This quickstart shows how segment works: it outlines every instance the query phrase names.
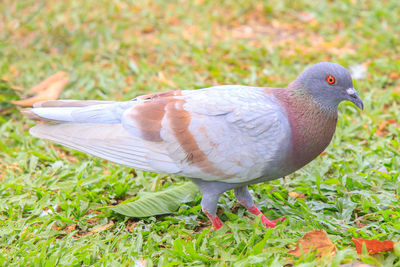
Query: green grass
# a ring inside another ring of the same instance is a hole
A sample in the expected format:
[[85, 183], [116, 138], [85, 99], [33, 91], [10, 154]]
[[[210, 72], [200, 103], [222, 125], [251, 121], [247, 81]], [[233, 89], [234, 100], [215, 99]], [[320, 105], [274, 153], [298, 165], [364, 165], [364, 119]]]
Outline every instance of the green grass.
[[[380, 266], [400, 265], [400, 255], [391, 251], [377, 256], [358, 256], [351, 241], [352, 237], [400, 240], [399, 176], [400, 162], [399, 120], [400, 114], [400, 23], [400, 10], [397, 0], [379, 1], [321, 1], [319, 5], [306, 1], [209, 1], [135, 1], [133, 5], [125, 1], [23, 1], [3, 0], [0, 4], [0, 76], [12, 84], [27, 89], [60, 69], [71, 74], [71, 81], [60, 97], [80, 99], [126, 100], [145, 93], [177, 88], [184, 89], [205, 87], [220, 84], [247, 84], [257, 86], [284, 86], [294, 79], [306, 66], [321, 61], [333, 61], [348, 67], [359, 64], [367, 66], [368, 76], [354, 83], [364, 101], [365, 110], [361, 112], [350, 104], [341, 104], [338, 127], [333, 141], [324, 154], [303, 169], [286, 178], [250, 187], [257, 203], [268, 218], [287, 216], [287, 220], [274, 229], [266, 229], [242, 208], [235, 205], [233, 193], [228, 191], [221, 197], [219, 208], [225, 213], [221, 217], [226, 224], [222, 230], [214, 232], [201, 210], [200, 197], [191, 203], [183, 204], [177, 213], [140, 220], [123, 217], [104, 207], [114, 205], [143, 191], [152, 192], [185, 182], [184, 178], [135, 171], [31, 137], [27, 131], [32, 124], [15, 109], [0, 115], [0, 264], [14, 266], [92, 265], [104, 266], [141, 264], [163, 266], [186, 265], [282, 266], [291, 262], [297, 266], [338, 265], [358, 260]], [[317, 259], [314, 253], [297, 259], [287, 253], [306, 232], [314, 229], [325, 229], [339, 250], [334, 258]], [[305, 22], [300, 12], [311, 14], [316, 18]], [[288, 192], [304, 193], [306, 198], [292, 198]]]

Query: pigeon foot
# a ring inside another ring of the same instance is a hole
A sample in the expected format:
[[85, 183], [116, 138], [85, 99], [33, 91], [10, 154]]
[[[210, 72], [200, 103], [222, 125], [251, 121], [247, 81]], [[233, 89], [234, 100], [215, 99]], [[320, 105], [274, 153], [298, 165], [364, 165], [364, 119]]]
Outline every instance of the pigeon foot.
[[269, 228], [273, 228], [276, 227], [276, 223], [279, 221], [283, 221], [287, 218], [285, 217], [281, 217], [277, 219], [273, 220], [269, 220], [254, 204], [252, 207], [248, 209], [252, 214], [257, 215], [261, 214], [261, 220], [265, 226], [265, 227]]
[[207, 211], [203, 211], [207, 216], [210, 220], [213, 226], [215, 231], [221, 228], [222, 227], [222, 223], [218, 216], [213, 216], [209, 213]]

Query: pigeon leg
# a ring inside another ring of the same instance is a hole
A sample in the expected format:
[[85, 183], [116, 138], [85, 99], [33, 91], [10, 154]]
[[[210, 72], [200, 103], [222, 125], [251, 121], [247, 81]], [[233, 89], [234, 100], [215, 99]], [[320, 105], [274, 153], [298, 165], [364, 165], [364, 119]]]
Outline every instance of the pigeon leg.
[[254, 202], [252, 197], [249, 191], [247, 186], [242, 186], [244, 187], [239, 187], [234, 189], [234, 192], [235, 196], [241, 205], [242, 205], [249, 211], [253, 214], [256, 215], [262, 214], [261, 216], [261, 220], [264, 224], [266, 227], [273, 228], [276, 226], [276, 222], [278, 221], [282, 221], [286, 219], [285, 217], [282, 217], [275, 220], [271, 220], [267, 219], [265, 215], [254, 205]]
[[222, 223], [218, 216], [216, 215], [217, 205], [217, 204], [220, 194], [204, 194], [201, 202], [202, 210], [207, 216], [210, 220], [214, 228], [214, 230], [218, 230], [222, 227]]

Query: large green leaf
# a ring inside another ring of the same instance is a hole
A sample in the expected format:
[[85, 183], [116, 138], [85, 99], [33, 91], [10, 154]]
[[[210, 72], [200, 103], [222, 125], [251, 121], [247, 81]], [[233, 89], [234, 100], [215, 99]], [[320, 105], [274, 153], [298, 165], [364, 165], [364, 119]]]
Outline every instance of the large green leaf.
[[151, 216], [171, 213], [176, 211], [179, 207], [180, 203], [190, 202], [194, 200], [199, 192], [196, 186], [192, 182], [187, 182], [182, 185], [169, 188], [165, 190], [153, 193], [147, 193], [143, 194], [138, 200], [132, 202], [124, 203], [118, 205], [112, 208], [112, 210], [123, 215], [131, 217], [147, 217]]

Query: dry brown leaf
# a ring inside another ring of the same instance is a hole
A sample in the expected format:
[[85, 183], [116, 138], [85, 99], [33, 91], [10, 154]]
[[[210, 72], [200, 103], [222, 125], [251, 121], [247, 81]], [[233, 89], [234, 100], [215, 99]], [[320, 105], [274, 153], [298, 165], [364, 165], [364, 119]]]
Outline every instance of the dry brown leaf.
[[18, 91], [23, 91], [24, 89], [22, 87], [16, 86], [11, 86], [11, 89]]
[[[27, 239], [26, 238], [34, 237], [35, 236], [34, 233], [29, 233], [23, 238]], [[22, 234], [22, 235], [26, 233], [27, 231], [26, 227], [25, 230], [24, 228], [21, 234]]]
[[172, 87], [176, 88], [178, 86], [171, 80], [166, 78], [163, 72], [161, 70], [159, 73], [158, 71], [157, 79], [159, 82], [164, 83]]
[[42, 89], [36, 92], [38, 93], [34, 96], [26, 99], [14, 101], [11, 102], [12, 104], [24, 106], [32, 106], [34, 103], [42, 101], [53, 100], [57, 100], [61, 92], [69, 81], [69, 77], [67, 75], [66, 77], [62, 77], [61, 79], [54, 81], [50, 84], [48, 86], [46, 89]]
[[358, 254], [362, 254], [362, 248], [363, 244], [365, 244], [368, 252], [370, 253], [368, 254], [376, 254], [383, 251], [393, 251], [395, 242], [388, 240], [384, 241], [374, 240], [369, 240], [361, 238], [352, 238], [352, 240], [355, 245]]
[[61, 92], [68, 82], [69, 78], [65, 72], [58, 72], [55, 74], [50, 76], [29, 90], [29, 93], [35, 93], [35, 96], [25, 99], [15, 101], [11, 101], [12, 104], [24, 106], [31, 106], [35, 103], [40, 101], [53, 100], [57, 100]]
[[64, 230], [65, 232], [70, 233], [76, 229], [77, 225], [78, 224], [75, 224], [67, 226]]
[[361, 220], [356, 220], [355, 223], [359, 228], [362, 228], [366, 226], [367, 224], [360, 221]]
[[88, 219], [86, 222], [89, 224], [93, 225], [97, 223], [99, 219], [100, 218], [95, 217], [94, 218]]
[[387, 120], [382, 120], [378, 127], [378, 128], [376, 132], [377, 136], [384, 137], [382, 136], [388, 135], [386, 134], [390, 131], [387, 128], [387, 126], [391, 125], [395, 125], [395, 126], [399, 127], [400, 125], [396, 120], [392, 119], [385, 119]]
[[60, 229], [60, 228], [57, 224], [57, 222], [54, 222], [52, 226], [52, 230], [59, 231]]
[[315, 14], [304, 11], [301, 11], [297, 13], [297, 15], [298, 19], [302, 21], [303, 22], [310, 22], [316, 19], [316, 18]]
[[312, 251], [317, 251], [317, 258], [325, 255], [336, 256], [336, 247], [329, 238], [327, 234], [324, 230], [314, 230], [305, 234], [298, 242], [295, 249], [289, 251], [288, 253], [293, 255], [299, 257]]
[[93, 228], [90, 232], [92, 233], [96, 233], [101, 232], [105, 230], [106, 230], [114, 225], [114, 222], [112, 221], [111, 220], [108, 224]]
[[393, 80], [395, 80], [399, 79], [399, 73], [395, 72], [392, 72], [389, 74], [389, 78]]
[[56, 151], [59, 158], [62, 158], [68, 160], [69, 162], [76, 163], [80, 161], [74, 156], [72, 155], [71, 154], [60, 147], [56, 146], [52, 146], [52, 149]]
[[101, 212], [96, 210], [89, 209], [88, 212], [88, 214], [101, 214]]
[[44, 90], [50, 86], [52, 84], [57, 81], [62, 79], [65, 75], [66, 77], [66, 73], [62, 71], [60, 71], [48, 77], [44, 80], [30, 89], [29, 92], [30, 93], [37, 93]]
[[380, 121], [382, 122], [380, 123], [376, 132], [377, 136], [381, 136], [379, 137], [385, 136], [386, 132], [387, 132], [385, 128], [387, 124], [387, 121], [386, 120], [382, 120], [384, 121]]
[[132, 222], [130, 223], [126, 226], [126, 230], [131, 233], [133, 232], [133, 230], [137, 225], [137, 223], [136, 222]]
[[289, 192], [289, 196], [296, 198], [306, 198], [306, 195], [302, 193], [297, 193], [299, 192], [291, 191], [293, 192]]

